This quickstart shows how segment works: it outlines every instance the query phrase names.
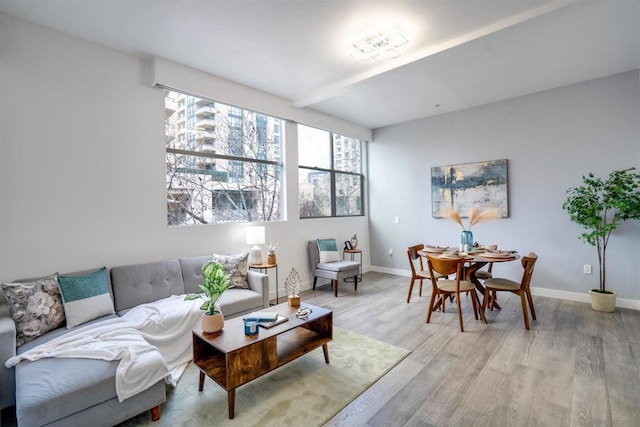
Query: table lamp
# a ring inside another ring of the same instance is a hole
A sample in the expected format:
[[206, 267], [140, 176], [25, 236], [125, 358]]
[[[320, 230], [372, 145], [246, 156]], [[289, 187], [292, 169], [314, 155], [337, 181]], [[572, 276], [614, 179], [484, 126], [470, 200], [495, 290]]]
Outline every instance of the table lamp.
[[250, 250], [248, 260], [249, 265], [262, 264], [262, 249], [258, 246], [265, 243], [265, 226], [251, 226], [246, 228], [246, 243], [249, 245], [254, 245]]

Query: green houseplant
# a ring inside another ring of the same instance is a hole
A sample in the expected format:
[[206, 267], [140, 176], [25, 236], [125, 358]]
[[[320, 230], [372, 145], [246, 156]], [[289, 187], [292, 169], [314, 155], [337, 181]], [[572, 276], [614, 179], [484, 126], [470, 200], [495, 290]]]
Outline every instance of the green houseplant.
[[[606, 179], [595, 177], [592, 172], [582, 178], [582, 186], [568, 189], [566, 198], [562, 206], [569, 215], [570, 219], [583, 227], [584, 231], [580, 234], [580, 238], [588, 244], [597, 247], [599, 272], [599, 289], [593, 289], [591, 294], [604, 294], [611, 295], [613, 299], [613, 306], [602, 311], [612, 311], [615, 307], [615, 293], [606, 289], [606, 251], [611, 233], [616, 230], [620, 223], [627, 220], [640, 219], [640, 173], [633, 167], [622, 170], [613, 170]], [[594, 306], [592, 298], [592, 305], [596, 309], [600, 309]]]
[[[216, 304], [221, 296], [229, 287], [229, 275], [225, 274], [225, 270], [222, 265], [214, 261], [209, 261], [202, 266], [202, 273], [204, 281], [200, 286], [204, 293], [204, 302], [200, 308], [205, 311], [202, 321], [202, 331], [212, 333], [220, 331], [224, 325], [224, 319], [222, 313], [216, 309]], [[200, 297], [195, 294], [189, 294], [184, 299], [194, 299]]]

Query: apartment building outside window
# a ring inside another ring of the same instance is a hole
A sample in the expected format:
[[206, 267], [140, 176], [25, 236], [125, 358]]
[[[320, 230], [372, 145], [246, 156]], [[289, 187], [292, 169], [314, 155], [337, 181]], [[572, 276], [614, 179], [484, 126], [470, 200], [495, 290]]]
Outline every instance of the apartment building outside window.
[[364, 176], [362, 174], [362, 141], [335, 133], [302, 125], [298, 125], [299, 177], [299, 208], [300, 218], [359, 216], [364, 214], [363, 203]]
[[259, 113], [170, 90], [165, 90], [165, 107], [167, 220], [169, 225], [187, 225], [282, 220], [284, 203], [281, 178], [283, 166], [281, 159], [283, 120]]

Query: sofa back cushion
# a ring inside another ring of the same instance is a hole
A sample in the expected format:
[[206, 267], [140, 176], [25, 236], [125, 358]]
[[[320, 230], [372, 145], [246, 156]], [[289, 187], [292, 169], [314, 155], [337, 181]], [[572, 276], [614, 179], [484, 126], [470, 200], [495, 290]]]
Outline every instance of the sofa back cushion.
[[203, 293], [199, 285], [203, 283], [202, 266], [207, 262], [211, 260], [211, 256], [197, 256], [193, 257], [187, 257], [179, 259], [185, 289], [185, 293]]
[[114, 267], [110, 271], [116, 312], [120, 312], [141, 304], [152, 302], [174, 295], [181, 295], [186, 293], [179, 261], [175, 259], [166, 261]]

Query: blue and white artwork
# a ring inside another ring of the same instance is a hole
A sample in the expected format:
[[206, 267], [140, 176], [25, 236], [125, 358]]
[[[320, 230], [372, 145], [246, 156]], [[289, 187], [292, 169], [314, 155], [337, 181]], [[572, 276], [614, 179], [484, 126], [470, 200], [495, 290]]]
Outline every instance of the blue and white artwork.
[[481, 210], [492, 208], [500, 209], [502, 218], [509, 217], [508, 194], [508, 163], [506, 159], [490, 161], [431, 167], [432, 214], [434, 218], [442, 218], [441, 212], [443, 208], [450, 208], [456, 210], [461, 217], [467, 217], [471, 208], [477, 208]]

